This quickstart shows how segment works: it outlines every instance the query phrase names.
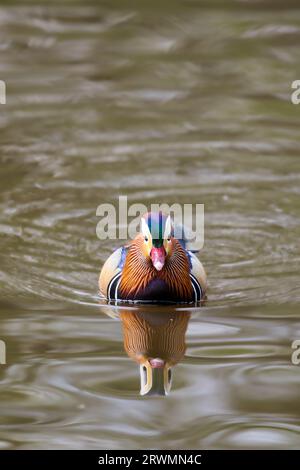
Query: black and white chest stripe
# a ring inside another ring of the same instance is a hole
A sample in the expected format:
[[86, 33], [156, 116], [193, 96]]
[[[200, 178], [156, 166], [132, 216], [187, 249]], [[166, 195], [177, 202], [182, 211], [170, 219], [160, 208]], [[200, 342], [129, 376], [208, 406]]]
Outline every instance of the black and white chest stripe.
[[[118, 290], [121, 280], [122, 272], [118, 272], [111, 280], [108, 286], [107, 294], [108, 300], [118, 300]], [[194, 275], [190, 273], [190, 276], [193, 289], [194, 293], [194, 301], [197, 302], [201, 300], [203, 296], [203, 292], [201, 286], [199, 282]]]
[[196, 278], [191, 272], [190, 275], [190, 276], [194, 292], [194, 297], [195, 302], [197, 302], [201, 300], [203, 296], [203, 292], [201, 286], [199, 282]]
[[111, 280], [108, 286], [107, 293], [108, 300], [118, 300], [118, 290], [121, 279], [122, 272], [118, 272]]

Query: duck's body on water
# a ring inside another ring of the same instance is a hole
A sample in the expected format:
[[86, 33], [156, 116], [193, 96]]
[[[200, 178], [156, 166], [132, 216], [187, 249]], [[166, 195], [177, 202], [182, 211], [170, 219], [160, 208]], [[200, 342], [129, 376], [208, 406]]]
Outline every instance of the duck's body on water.
[[204, 299], [207, 285], [206, 274], [200, 261], [193, 252], [187, 249], [184, 240], [175, 238], [171, 218], [161, 213], [150, 213], [144, 215], [141, 219], [141, 231], [130, 244], [119, 248], [112, 253], [105, 263], [100, 273], [99, 282], [100, 293], [109, 301], [119, 301], [157, 303], [190, 303], [199, 302]]

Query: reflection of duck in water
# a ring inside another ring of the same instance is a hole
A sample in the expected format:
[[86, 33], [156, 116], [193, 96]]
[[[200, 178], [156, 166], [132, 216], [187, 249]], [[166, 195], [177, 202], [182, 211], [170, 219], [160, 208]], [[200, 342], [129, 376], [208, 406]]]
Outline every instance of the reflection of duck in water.
[[173, 311], [172, 313], [164, 311], [159, 311], [148, 308], [142, 312], [138, 310], [128, 310], [120, 312], [120, 316], [123, 325], [124, 345], [127, 355], [140, 364], [141, 395], [167, 395], [170, 391], [172, 379], [172, 367], [180, 361], [183, 357], [186, 349], [185, 340], [185, 335], [190, 315], [188, 312]]
[[109, 300], [161, 303], [165, 302], [182, 303], [198, 302], [205, 297], [206, 285], [206, 275], [202, 264], [192, 251], [188, 250], [184, 236], [180, 239], [175, 238], [173, 225], [170, 217], [159, 212], [145, 214], [141, 219], [141, 231], [129, 245], [118, 249], [107, 259], [100, 274], [99, 285], [101, 294]]

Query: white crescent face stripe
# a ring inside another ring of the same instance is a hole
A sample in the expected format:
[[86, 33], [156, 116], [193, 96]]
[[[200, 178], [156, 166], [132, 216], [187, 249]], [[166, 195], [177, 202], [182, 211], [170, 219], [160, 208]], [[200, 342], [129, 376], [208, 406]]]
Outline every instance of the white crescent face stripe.
[[194, 275], [190, 273], [190, 276], [191, 280], [195, 295], [195, 301], [200, 301], [203, 295], [202, 289], [200, 284], [198, 280], [196, 279]]
[[144, 218], [141, 218], [141, 223], [140, 228], [142, 233], [144, 237], [148, 237], [149, 240], [153, 239], [152, 238], [149, 228]]
[[118, 272], [111, 280], [108, 286], [107, 294], [108, 300], [115, 300], [117, 299], [117, 295], [118, 289], [121, 279], [122, 272]]
[[172, 232], [172, 221], [170, 215], [167, 218], [165, 225], [165, 229], [164, 233], [163, 238], [166, 239], [170, 236], [171, 236]]

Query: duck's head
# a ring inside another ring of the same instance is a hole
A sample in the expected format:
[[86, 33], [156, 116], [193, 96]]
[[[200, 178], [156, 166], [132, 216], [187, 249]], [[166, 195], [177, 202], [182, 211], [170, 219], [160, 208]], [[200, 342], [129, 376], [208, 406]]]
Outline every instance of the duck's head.
[[170, 215], [166, 215], [161, 212], [149, 212], [141, 217], [140, 227], [140, 231], [136, 237], [130, 243], [123, 270], [119, 290], [120, 298], [136, 300], [141, 299], [158, 301], [158, 298], [165, 301], [164, 292], [168, 293], [167, 301], [175, 301], [190, 302], [193, 298], [194, 294], [189, 272], [190, 268], [189, 259], [185, 250], [177, 233], [175, 238], [173, 222]]
[[174, 236], [173, 238], [173, 226], [171, 217], [164, 214], [161, 212], [149, 212], [143, 215], [141, 219], [140, 230], [140, 234], [139, 236], [143, 238], [142, 252], [145, 258], [151, 260], [153, 267], [158, 271], [162, 270], [165, 264], [166, 259], [172, 252]]

